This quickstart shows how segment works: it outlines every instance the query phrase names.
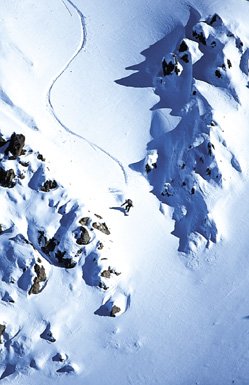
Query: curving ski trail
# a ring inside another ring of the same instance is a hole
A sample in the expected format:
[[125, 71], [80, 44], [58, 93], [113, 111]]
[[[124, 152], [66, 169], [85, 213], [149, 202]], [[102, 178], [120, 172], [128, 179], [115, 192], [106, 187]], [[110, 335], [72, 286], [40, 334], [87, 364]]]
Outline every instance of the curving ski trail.
[[70, 16], [72, 16], [72, 14], [69, 8], [65, 2], [64, 0], [61, 0], [63, 3], [68, 12], [69, 12]]
[[[128, 183], [128, 179], [127, 174], [124, 167], [120, 161], [115, 157], [98, 145], [90, 141], [86, 138], [76, 133], [66, 126], [62, 121], [57, 115], [54, 108], [51, 100], [51, 96], [53, 88], [55, 84], [58, 80], [69, 67], [74, 60], [85, 47], [87, 40], [87, 33], [86, 26], [85, 17], [78, 7], [70, 0], [66, 0], [73, 8], [77, 13], [80, 19], [81, 25], [81, 39], [79, 45], [77, 49], [73, 55], [58, 74], [54, 79], [51, 84], [48, 90], [47, 97], [48, 106], [51, 114], [52, 114], [56, 121], [60, 124], [63, 129], [72, 135], [86, 142], [95, 150], [99, 150], [113, 160], [119, 167], [122, 171], [125, 183], [126, 184]], [[72, 15], [64, 0], [61, 0], [64, 5], [68, 11], [70, 15]]]

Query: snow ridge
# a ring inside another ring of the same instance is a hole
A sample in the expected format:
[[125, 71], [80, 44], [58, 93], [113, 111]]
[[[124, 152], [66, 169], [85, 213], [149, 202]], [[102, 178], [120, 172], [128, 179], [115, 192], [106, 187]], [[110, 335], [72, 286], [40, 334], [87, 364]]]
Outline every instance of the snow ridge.
[[[152, 140], [147, 147], [147, 156], [137, 164], [131, 165], [134, 169], [143, 173], [153, 187], [153, 192], [161, 202], [173, 208], [173, 219], [176, 223], [172, 234], [179, 238], [179, 251], [188, 254], [198, 253], [201, 249], [217, 242], [219, 233], [209, 205], [210, 199], [215, 200], [220, 196], [222, 189], [227, 188], [227, 181], [231, 172], [231, 166], [238, 174], [242, 172], [240, 164], [233, 152], [228, 148], [223, 134], [226, 128], [221, 125], [215, 118], [219, 106], [211, 107], [210, 103], [205, 96], [206, 87], [218, 88], [221, 98], [229, 98], [230, 108], [236, 111], [240, 102], [240, 95], [247, 84], [248, 64], [245, 59], [248, 55], [248, 50], [239, 37], [232, 33], [217, 13], [201, 21], [200, 15], [192, 8], [189, 21], [183, 30], [177, 30], [171, 42], [173, 49], [162, 56], [161, 70], [152, 77], [155, 93], [160, 97], [160, 101], [154, 108], [151, 130]], [[173, 126], [167, 126], [171, 115], [179, 118], [180, 122]], [[159, 115], [165, 110], [165, 119], [162, 124]], [[151, 72], [147, 67], [146, 76]], [[165, 108], [171, 110], [169, 116]], [[119, 84], [126, 84], [123, 79]], [[127, 81], [126, 85], [132, 85]]]

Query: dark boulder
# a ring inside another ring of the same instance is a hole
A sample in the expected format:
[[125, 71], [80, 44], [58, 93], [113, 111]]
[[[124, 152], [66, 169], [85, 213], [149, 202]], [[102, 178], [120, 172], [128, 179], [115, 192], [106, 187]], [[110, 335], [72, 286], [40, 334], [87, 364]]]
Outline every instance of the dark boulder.
[[236, 46], [242, 53], [242, 48], [244, 44], [243, 43], [240, 38], [237, 38], [236, 41]]
[[40, 291], [40, 283], [37, 279], [37, 278], [36, 276], [31, 287], [29, 291], [29, 295], [32, 294], [38, 294]]
[[108, 270], [106, 270], [102, 271], [101, 276], [101, 277], [106, 278], [110, 278], [111, 276], [110, 268], [109, 266]]
[[178, 76], [181, 72], [181, 71], [177, 57], [173, 52], [172, 54], [168, 55], [166, 56], [168, 57], [163, 58], [162, 63], [163, 76], [166, 76], [171, 75], [175, 73]]
[[104, 290], [108, 290], [109, 288], [104, 282], [100, 281], [98, 285], [99, 288]]
[[93, 228], [97, 229], [107, 235], [110, 235], [110, 232], [106, 224], [104, 223], [100, 223], [94, 222], [92, 226], [93, 226]]
[[53, 343], [57, 341], [56, 340], [54, 337], [50, 328], [50, 323], [49, 323], [43, 332], [40, 336], [41, 338]]
[[46, 238], [45, 234], [43, 230], [38, 230], [38, 235], [39, 233], [38, 240], [39, 245], [45, 245], [47, 242], [47, 236]]
[[183, 40], [180, 45], [178, 50], [180, 51], [178, 52], [184, 52], [188, 50], [188, 46], [184, 40]]
[[74, 367], [70, 364], [66, 364], [66, 365], [62, 367], [57, 370], [57, 373], [71, 373], [75, 372], [75, 371]]
[[85, 227], [81, 226], [80, 225], [79, 231], [78, 238], [77, 236], [76, 242], [77, 244], [82, 245], [86, 245], [90, 243], [91, 239], [89, 233]]
[[45, 181], [40, 190], [44, 192], [48, 192], [53, 189], [57, 188], [58, 186], [57, 182], [54, 180], [49, 180]]
[[63, 268], [64, 266], [66, 269], [70, 269], [75, 267], [77, 263], [71, 258], [66, 258], [62, 259]]
[[63, 263], [63, 260], [66, 253], [66, 251], [57, 250], [55, 254], [55, 256], [58, 260], [59, 263]]
[[208, 167], [206, 170], [206, 174], [209, 176], [211, 176], [211, 174], [212, 170]]
[[29, 294], [36, 294], [40, 293], [41, 289], [40, 287], [40, 283], [46, 281], [47, 278], [44, 266], [36, 264], [35, 264], [34, 268], [36, 275], [36, 277], [35, 277], [32, 285], [29, 291]]
[[28, 167], [30, 164], [30, 162], [19, 161], [19, 164], [24, 167]]
[[39, 160], [43, 161], [44, 162], [46, 160], [43, 156], [42, 154], [38, 153], [37, 158]]
[[189, 57], [187, 53], [185, 54], [181, 57], [181, 61], [182, 59], [185, 63], [189, 63]]
[[118, 272], [114, 269], [109, 266], [107, 270], [103, 270], [101, 273], [101, 277], [106, 278], [110, 278], [111, 276], [111, 274], [119, 275], [122, 274]]
[[197, 40], [204, 45], [206, 45], [206, 39], [203, 33], [204, 32], [197, 33], [195, 30], [191, 33], [194, 35], [192, 36], [196, 38], [196, 40]]
[[111, 310], [110, 315], [111, 317], [115, 317], [117, 313], [119, 313], [121, 310], [121, 308], [117, 307], [119, 306], [113, 305]]
[[221, 72], [219, 72], [221, 71], [217, 69], [215, 72], [215, 76], [219, 78], [223, 77], [222, 76]]
[[52, 358], [52, 361], [59, 362], [63, 362], [69, 357], [64, 353], [58, 353], [60, 352], [56, 353]]
[[6, 327], [5, 325], [0, 324], [0, 343], [2, 343], [2, 337], [5, 331]]
[[58, 260], [58, 261], [62, 268], [63, 267], [69, 269], [73, 268], [75, 267], [77, 263], [72, 259], [74, 258], [67, 258], [65, 257], [66, 251], [57, 250], [55, 255]]
[[97, 245], [97, 249], [100, 250], [102, 250], [104, 248], [104, 244], [100, 241], [98, 241]]
[[103, 219], [101, 215], [95, 213], [94, 215], [99, 219]]
[[207, 21], [208, 24], [212, 26], [212, 25], [216, 25], [216, 26], [224, 24], [223, 23], [223, 22], [221, 18], [218, 14], [215, 13], [214, 15], [210, 17]]
[[145, 170], [147, 174], [153, 169], [149, 166], [151, 165], [146, 164], [145, 166]]
[[110, 272], [111, 274], [115, 274], [117, 276], [121, 275], [121, 272], [117, 272], [115, 269], [111, 268], [110, 267]]
[[163, 75], [165, 76], [169, 75], [173, 73], [175, 69], [175, 64], [171, 61], [167, 63], [167, 62], [164, 58], [162, 62]]
[[82, 217], [79, 221], [79, 223], [83, 226], [87, 226], [88, 222], [89, 224], [90, 218], [88, 217]]
[[25, 146], [25, 137], [23, 134], [19, 134], [13, 133], [10, 139], [10, 141], [8, 149], [12, 154], [14, 156], [18, 156], [22, 155], [24, 144]]
[[41, 282], [46, 280], [46, 275], [44, 266], [42, 265], [35, 264], [34, 268], [35, 272], [37, 275], [37, 277], [39, 280]]
[[52, 238], [46, 242], [44, 246], [41, 248], [44, 253], [48, 255], [55, 250], [55, 248], [58, 244], [59, 243], [54, 237]]
[[14, 184], [13, 180], [15, 177], [15, 173], [13, 169], [10, 169], [6, 171], [4, 169], [0, 168], [0, 184], [2, 187], [11, 188], [15, 186], [15, 182]]
[[82, 248], [78, 249], [75, 255], [76, 259], [78, 257], [83, 253], [84, 249], [85, 248]]

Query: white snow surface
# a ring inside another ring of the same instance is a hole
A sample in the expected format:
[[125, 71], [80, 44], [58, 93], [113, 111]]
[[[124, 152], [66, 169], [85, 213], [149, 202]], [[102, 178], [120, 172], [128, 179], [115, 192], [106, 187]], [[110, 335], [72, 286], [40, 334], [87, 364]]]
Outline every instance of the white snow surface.
[[[0, 290], [0, 380], [3, 384], [146, 385], [245, 385], [249, 383], [248, 359], [249, 355], [249, 246], [248, 241], [249, 191], [249, 77], [249, 33], [248, 29], [249, 3], [245, 0], [153, 0], [125, 0], [121, 2], [106, 0], [14, 0], [1, 2], [0, 50], [0, 134], [7, 143], [0, 147], [0, 169], [15, 171], [12, 187], [4, 186], [0, 176], [0, 271], [2, 280]], [[12, 132], [25, 135], [24, 153], [14, 158], [8, 148]], [[165, 75], [162, 60], [174, 54], [182, 71]], [[46, 276], [40, 283], [39, 294], [31, 291], [38, 269], [45, 268]], [[129, 197], [134, 205], [126, 216], [121, 204]], [[106, 235], [96, 227], [105, 225], [109, 228]], [[57, 181], [45, 192], [46, 181]], [[90, 238], [82, 245], [82, 235]], [[181, 46], [183, 39], [188, 48]]]

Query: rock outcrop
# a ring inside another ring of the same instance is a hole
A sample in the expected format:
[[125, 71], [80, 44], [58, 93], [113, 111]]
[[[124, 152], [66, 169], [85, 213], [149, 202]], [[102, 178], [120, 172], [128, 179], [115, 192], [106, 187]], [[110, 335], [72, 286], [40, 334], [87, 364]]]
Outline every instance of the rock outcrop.
[[6, 171], [2, 168], [0, 168], [0, 186], [7, 188], [12, 188], [16, 185], [15, 184], [14, 180], [16, 176], [14, 170], [12, 169], [10, 169]]
[[29, 294], [36, 294], [40, 293], [41, 289], [40, 283], [41, 285], [41, 283], [46, 281], [47, 279], [45, 269], [43, 265], [40, 265], [36, 263], [34, 267], [34, 270], [36, 274], [36, 277], [35, 277], [32, 285], [29, 291]]
[[15, 157], [19, 156], [23, 154], [23, 150], [25, 143], [25, 137], [23, 134], [19, 134], [13, 133], [10, 139], [10, 142], [8, 147], [8, 151]]

